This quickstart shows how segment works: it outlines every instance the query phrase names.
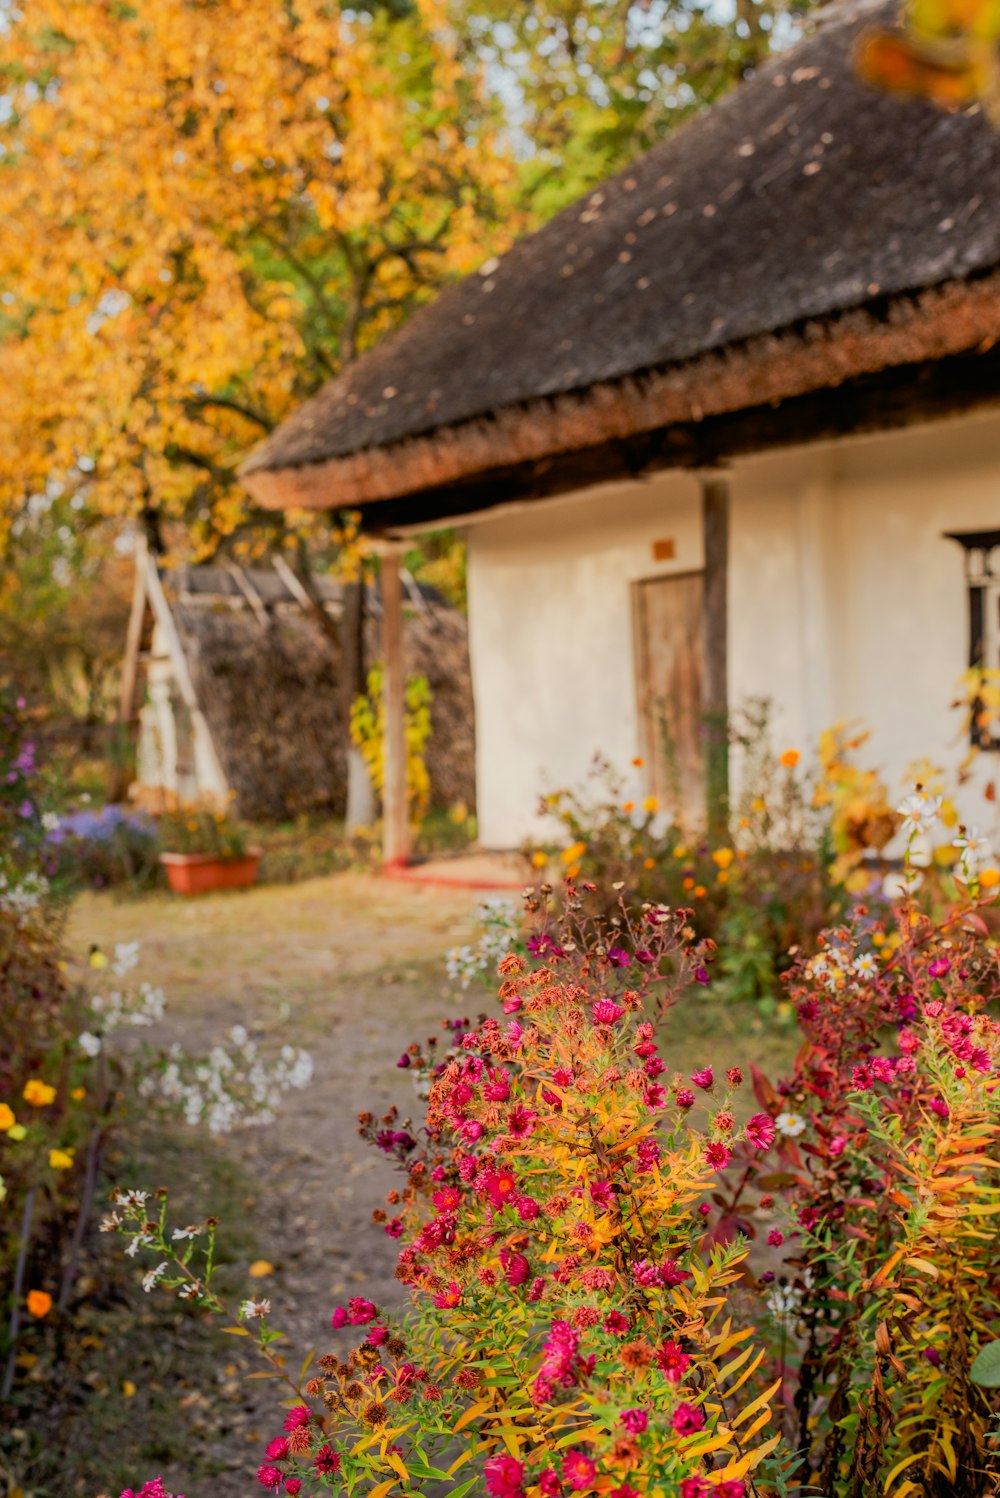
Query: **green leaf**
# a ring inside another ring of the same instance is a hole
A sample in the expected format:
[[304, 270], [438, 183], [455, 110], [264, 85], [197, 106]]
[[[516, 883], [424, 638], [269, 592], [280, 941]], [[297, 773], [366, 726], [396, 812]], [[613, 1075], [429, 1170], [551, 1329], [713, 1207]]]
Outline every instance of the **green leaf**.
[[984, 1387], [1000, 1387], [1000, 1341], [992, 1341], [981, 1348], [970, 1369], [970, 1377], [973, 1382]]

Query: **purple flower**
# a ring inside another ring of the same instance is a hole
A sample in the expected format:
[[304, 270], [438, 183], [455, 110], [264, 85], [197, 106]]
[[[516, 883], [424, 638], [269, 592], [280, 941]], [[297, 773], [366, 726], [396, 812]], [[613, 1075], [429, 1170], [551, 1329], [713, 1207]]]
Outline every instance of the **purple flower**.
[[609, 963], [613, 966], [619, 968], [625, 968], [629, 966], [631, 962], [631, 957], [625, 950], [619, 947], [611, 947], [607, 954]]

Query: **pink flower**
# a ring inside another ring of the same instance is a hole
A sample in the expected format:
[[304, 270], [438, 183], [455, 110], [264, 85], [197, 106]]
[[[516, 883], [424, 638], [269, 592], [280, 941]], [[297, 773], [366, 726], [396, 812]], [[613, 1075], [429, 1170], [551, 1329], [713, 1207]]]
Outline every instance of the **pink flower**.
[[508, 1114], [506, 1124], [508, 1132], [516, 1138], [525, 1138], [532, 1132], [537, 1115], [521, 1104], [517, 1104]]
[[784, 1235], [779, 1229], [771, 1229], [768, 1234], [767, 1239], [768, 1245], [776, 1247], [781, 1246], [784, 1241]]
[[707, 1498], [715, 1492], [704, 1479], [696, 1474], [682, 1479], [679, 1488], [679, 1498]]
[[594, 1002], [591, 1011], [593, 1022], [599, 1025], [611, 1025], [617, 1022], [625, 1012], [623, 1008], [616, 1004], [612, 999], [603, 998]]
[[455, 1281], [451, 1281], [446, 1288], [435, 1294], [433, 1303], [437, 1309], [451, 1309], [462, 1303], [462, 1295], [460, 1287]]
[[492, 1205], [496, 1210], [500, 1210], [517, 1199], [517, 1178], [509, 1168], [502, 1168], [487, 1177], [485, 1184], [485, 1191]]
[[325, 1443], [316, 1454], [313, 1465], [316, 1471], [323, 1475], [332, 1475], [340, 1469], [341, 1461], [340, 1454]]
[[273, 1461], [277, 1461], [284, 1460], [288, 1454], [289, 1444], [286, 1437], [282, 1436], [276, 1438], [270, 1442], [266, 1448], [265, 1454], [267, 1458]]
[[364, 1325], [374, 1320], [378, 1313], [375, 1305], [371, 1302], [359, 1297], [355, 1297], [348, 1300], [348, 1313], [351, 1324], [356, 1325]]
[[508, 1284], [515, 1288], [523, 1284], [528, 1280], [530, 1273], [529, 1261], [523, 1254], [514, 1252], [507, 1249], [502, 1249], [500, 1255], [501, 1264]]
[[435, 1207], [441, 1212], [452, 1212], [460, 1206], [463, 1198], [457, 1187], [449, 1186], [433, 1193], [432, 1200]]
[[285, 1492], [289, 1494], [291, 1498], [296, 1498], [301, 1490], [302, 1483], [300, 1479], [292, 1477], [287, 1479], [284, 1484]]
[[468, 1120], [462, 1124], [458, 1131], [459, 1135], [466, 1141], [473, 1143], [479, 1140], [482, 1136], [484, 1132], [483, 1124], [476, 1120]]
[[693, 1092], [686, 1088], [682, 1088], [677, 1091], [676, 1098], [677, 1106], [684, 1110], [687, 1110], [694, 1106], [696, 1100]]
[[331, 1327], [336, 1330], [345, 1326], [350, 1322], [346, 1308], [339, 1306], [335, 1307], [331, 1317]]
[[648, 1412], [640, 1408], [634, 1408], [621, 1412], [620, 1420], [630, 1434], [639, 1435], [646, 1431], [648, 1424]]
[[714, 1080], [712, 1067], [708, 1066], [691, 1074], [691, 1081], [698, 1087], [704, 1090], [710, 1089], [713, 1085]]
[[726, 1074], [727, 1079], [731, 1086], [735, 1088], [741, 1086], [744, 1080], [742, 1071], [739, 1066], [735, 1066], [728, 1069]]
[[762, 1150], [768, 1149], [775, 1139], [776, 1131], [774, 1123], [770, 1116], [759, 1111], [753, 1115], [748, 1122], [745, 1129], [746, 1138], [755, 1149]]
[[562, 1467], [562, 1478], [573, 1491], [581, 1491], [592, 1485], [596, 1472], [595, 1463], [581, 1451], [571, 1450], [564, 1457]]
[[298, 1405], [289, 1409], [283, 1422], [283, 1429], [289, 1433], [309, 1425], [312, 1419], [312, 1413], [308, 1406]]
[[486, 1491], [494, 1498], [523, 1498], [523, 1485], [524, 1465], [511, 1456], [505, 1454], [491, 1457], [485, 1462], [484, 1473]]
[[614, 1205], [616, 1200], [614, 1191], [609, 1182], [596, 1182], [590, 1185], [589, 1191], [591, 1199], [596, 1205], [606, 1210], [610, 1210]]
[[674, 1340], [669, 1340], [663, 1344], [656, 1355], [656, 1364], [663, 1372], [668, 1381], [675, 1384], [680, 1383], [691, 1361], [690, 1355], [684, 1351], [680, 1343]]
[[531, 1222], [539, 1217], [541, 1210], [537, 1201], [526, 1195], [520, 1195], [516, 1200], [515, 1205], [518, 1217], [523, 1222]]
[[490, 1080], [483, 1088], [483, 1096], [488, 1101], [500, 1103], [508, 1100], [510, 1093], [510, 1082], [508, 1074], [501, 1069], [493, 1069], [490, 1073]]
[[389, 1334], [388, 1329], [377, 1323], [370, 1326], [365, 1339], [365, 1345], [376, 1347], [383, 1345], [388, 1340]]
[[672, 1426], [677, 1435], [683, 1437], [693, 1434], [704, 1428], [705, 1418], [703, 1411], [698, 1407], [682, 1400], [675, 1408], [672, 1415]]
[[284, 1480], [284, 1474], [276, 1466], [265, 1464], [258, 1469], [257, 1480], [263, 1487], [274, 1490], [281, 1486]]
[[558, 1498], [561, 1491], [561, 1482], [553, 1469], [549, 1468], [541, 1474], [538, 1481], [539, 1489], [544, 1498]]
[[739, 1479], [727, 1479], [717, 1484], [713, 1491], [713, 1498], [744, 1498], [746, 1490], [744, 1482]]
[[726, 1146], [716, 1141], [708, 1144], [705, 1151], [705, 1161], [714, 1171], [723, 1169], [730, 1163], [731, 1153]]
[[606, 1331], [613, 1335], [620, 1336], [628, 1332], [631, 1324], [628, 1318], [621, 1311], [613, 1310], [606, 1315], [603, 1325]]

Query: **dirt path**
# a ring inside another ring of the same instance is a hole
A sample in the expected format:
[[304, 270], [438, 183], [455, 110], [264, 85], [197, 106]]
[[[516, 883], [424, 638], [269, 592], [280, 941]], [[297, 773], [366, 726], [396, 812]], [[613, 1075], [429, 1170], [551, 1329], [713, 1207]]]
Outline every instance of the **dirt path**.
[[[73, 910], [70, 949], [82, 953], [94, 942], [110, 952], [115, 942], [141, 941], [141, 961], [135, 974], [165, 989], [168, 1017], [156, 1040], [180, 1039], [191, 1050], [205, 1049], [237, 1023], [262, 1031], [274, 1047], [289, 1041], [312, 1052], [316, 1073], [308, 1091], [291, 1094], [274, 1124], [235, 1134], [226, 1142], [254, 1183], [246, 1206], [254, 1221], [255, 1252], [275, 1265], [274, 1275], [246, 1286], [272, 1298], [275, 1320], [290, 1336], [289, 1364], [297, 1367], [310, 1347], [330, 1347], [329, 1315], [334, 1303], [361, 1291], [378, 1302], [399, 1300], [392, 1272], [397, 1247], [370, 1219], [395, 1177], [356, 1135], [356, 1114], [366, 1108], [407, 1107], [414, 1095], [395, 1063], [408, 1041], [437, 1031], [441, 1017], [456, 1009], [456, 998], [444, 976], [442, 953], [469, 937], [481, 894], [411, 887], [356, 873], [293, 885], [182, 902], [162, 895], [124, 903], [105, 896], [84, 896]], [[222, 1469], [212, 1485], [213, 1498], [249, 1494], [263, 1444], [280, 1427], [274, 1386], [232, 1378], [221, 1385], [226, 1405], [207, 1453]], [[182, 1132], [178, 1142], [198, 1150], [199, 1134]], [[232, 1357], [233, 1341], [223, 1337], [225, 1361]]]

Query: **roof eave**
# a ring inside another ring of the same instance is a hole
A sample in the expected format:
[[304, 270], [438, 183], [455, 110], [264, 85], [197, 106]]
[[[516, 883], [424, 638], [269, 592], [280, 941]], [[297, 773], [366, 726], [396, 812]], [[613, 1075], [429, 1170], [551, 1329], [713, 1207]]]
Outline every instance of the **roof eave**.
[[304, 465], [279, 468], [255, 467], [252, 455], [239, 473], [255, 502], [268, 509], [355, 508], [465, 481], [505, 466], [536, 461], [680, 423], [689, 423], [790, 399], [886, 369], [988, 348], [1000, 335], [1000, 270], [973, 280], [952, 281], [908, 295], [885, 299], [795, 328], [755, 337], [670, 367], [508, 407], [486, 416], [399, 441]]

